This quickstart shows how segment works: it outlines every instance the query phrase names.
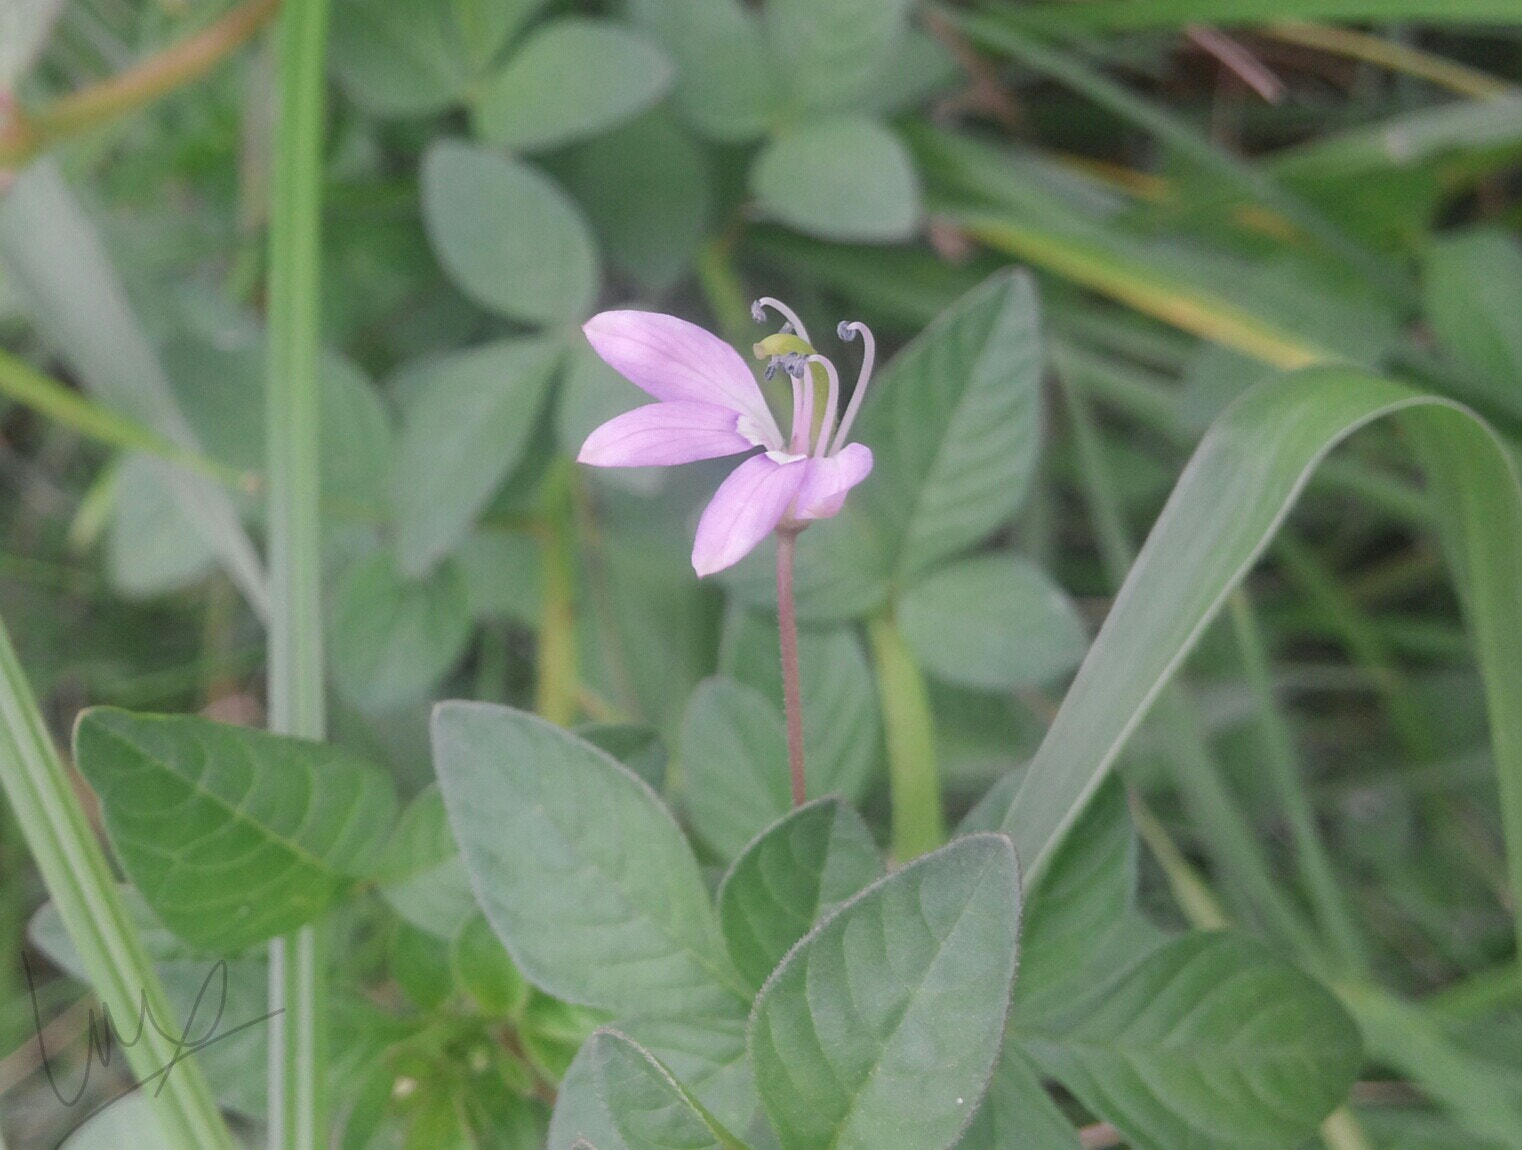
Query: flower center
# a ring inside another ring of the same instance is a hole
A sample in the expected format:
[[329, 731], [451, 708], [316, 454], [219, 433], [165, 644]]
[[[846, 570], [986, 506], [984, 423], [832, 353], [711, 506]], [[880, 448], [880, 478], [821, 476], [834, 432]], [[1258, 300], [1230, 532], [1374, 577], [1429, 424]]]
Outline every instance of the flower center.
[[[841, 321], [836, 330], [842, 342], [852, 342], [860, 335], [864, 344], [863, 364], [849, 403], [837, 430], [836, 424], [840, 395], [840, 377], [832, 361], [814, 351], [801, 320], [790, 308], [769, 296], [754, 301], [751, 312], [756, 322], [764, 322], [768, 307], [785, 317], [779, 332], [753, 345], [757, 358], [767, 358], [765, 377], [772, 380], [780, 367], [791, 377], [794, 409], [788, 448], [792, 456], [822, 458], [838, 453], [845, 444], [869, 383], [875, 359], [875, 339], [864, 323]], [[826, 385], [823, 411], [816, 432], [816, 382]]]

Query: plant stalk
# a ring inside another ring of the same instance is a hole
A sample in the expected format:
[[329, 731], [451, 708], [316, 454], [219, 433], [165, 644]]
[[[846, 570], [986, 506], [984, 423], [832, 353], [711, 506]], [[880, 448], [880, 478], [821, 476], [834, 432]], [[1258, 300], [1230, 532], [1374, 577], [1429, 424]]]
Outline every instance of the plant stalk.
[[777, 532], [777, 578], [779, 634], [792, 800], [795, 807], [800, 806], [806, 801], [803, 724], [794, 579], [796, 544], [799, 529], [778, 527]]
[[884, 722], [890, 782], [892, 853], [896, 861], [903, 864], [942, 845], [945, 835], [936, 752], [934, 724], [924, 677], [908, 648], [895, 621], [885, 613], [869, 619], [868, 632]]
[[[267, 463], [271, 596], [268, 685], [271, 730], [320, 740], [326, 731], [321, 618], [320, 454], [319, 450], [320, 234], [327, 0], [288, 0], [280, 17], [279, 101], [270, 218], [269, 351], [267, 401]], [[328, 1145], [326, 1106], [325, 948], [318, 923], [271, 943], [270, 1009], [283, 1008], [271, 1037], [269, 1075], [269, 1137], [272, 1150], [318, 1150]]]
[[233, 1150], [235, 1144], [201, 1070], [165, 1033], [173, 1034], [174, 1015], [154, 967], [124, 907], [115, 878], [50, 737], [5, 628], [0, 623], [0, 782], [29, 848], [101, 1003], [110, 1007], [113, 1018], [132, 1020], [144, 1005], [165, 1029], [145, 1025], [139, 1043], [123, 1049], [128, 1063], [149, 1098], [168, 1144], [176, 1150]]
[[280, 0], [248, 0], [207, 27], [113, 77], [61, 97], [31, 113], [18, 112], [8, 124], [0, 121], [0, 168], [20, 168], [34, 156], [70, 136], [110, 122], [202, 77], [254, 34], [276, 14]]
[[568, 460], [559, 460], [546, 482], [543, 530], [541, 534], [542, 554], [541, 610], [537, 652], [536, 711], [556, 725], [567, 726], [576, 720], [579, 707], [577, 688], [578, 679], [575, 622], [575, 510], [572, 495], [573, 474]]

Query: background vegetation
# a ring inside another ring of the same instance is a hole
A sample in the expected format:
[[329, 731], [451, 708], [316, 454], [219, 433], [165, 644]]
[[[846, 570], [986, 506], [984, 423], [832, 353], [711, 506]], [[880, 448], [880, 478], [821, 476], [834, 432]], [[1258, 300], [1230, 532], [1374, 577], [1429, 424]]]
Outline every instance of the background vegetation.
[[[1033, 272], [1041, 320], [1021, 280], [998, 279], [1024, 309], [998, 351], [1027, 359], [1031, 388], [981, 417], [999, 432], [911, 543], [887, 545], [870, 527], [892, 513], [894, 491], [810, 534], [802, 579], [811, 752], [887, 843], [936, 838], [977, 805], [996, 827], [1145, 537], [1211, 423], [1254, 384], [1296, 368], [1310, 437], [1339, 438], [1365, 408], [1320, 402], [1352, 368], [1467, 405], [1496, 428], [1513, 460], [1522, 426], [1522, 6], [1511, 0], [1171, 0], [921, 5], [904, 0], [626, 0], [334, 0], [317, 86], [299, 87], [301, 30], [276, 45], [274, 1], [20, 0], [0, 18], [0, 613], [58, 742], [86, 704], [266, 722], [266, 620], [297, 646], [321, 633], [329, 691], [275, 697], [277, 728], [331, 739], [388, 770], [405, 805], [391, 872], [337, 911], [333, 1103], [348, 1146], [541, 1145], [547, 1100], [596, 1018], [524, 985], [459, 883], [418, 877], [455, 863], [427, 747], [429, 706], [442, 697], [507, 702], [577, 726], [672, 795], [711, 866], [731, 857], [784, 805], [731, 769], [738, 712], [777, 697], [766, 558], [700, 584], [687, 566], [691, 522], [719, 471], [590, 473], [569, 463], [588, 430], [642, 398], [585, 347], [578, 325], [599, 308], [635, 304], [688, 317], [748, 348], [752, 296], [783, 297], [821, 331], [841, 318], [867, 321], [889, 353], [1011, 265]], [[1106, 816], [1140, 833], [1139, 906], [1165, 928], [1235, 924], [1334, 989], [1362, 1031], [1366, 1058], [1350, 1102], [1319, 1135], [1329, 1147], [1522, 1147], [1522, 978], [1497, 779], [1517, 754], [1491, 737], [1475, 639], [1503, 666], [1518, 635], [1466, 629], [1464, 615], [1515, 616], [1519, 583], [1456, 584], [1442, 547], [1458, 506], [1418, 463], [1443, 452], [1406, 424], [1377, 423], [1314, 469], [1301, 502], [1123, 753], [1129, 802]], [[0, 828], [0, 1130], [14, 1147], [50, 1145], [71, 1123], [39, 1073], [25, 954], [64, 1075], [82, 1073], [86, 991], [10, 807]], [[285, 563], [255, 545], [285, 530], [270, 519], [264, 381], [319, 343], [320, 444], [303, 466], [320, 469], [322, 623], [291, 614]], [[1227, 565], [1231, 524], [1254, 527], [1234, 487], [1299, 482], [1259, 423], [1242, 416], [1211, 441], [1217, 483], [1197, 483], [1128, 618], [1194, 618], [1230, 581], [1189, 567], [1193, 539]], [[1113, 700], [1162, 685], [1171, 648], [1142, 624], [1108, 649]], [[251, 1121], [264, 1111], [262, 1046], [247, 1040], [208, 1066], [222, 1106]], [[1132, 1145], [1092, 1100], [1059, 1092], [1055, 1100], [1089, 1146]], [[321, 249], [270, 241], [268, 227], [320, 193]], [[891, 807], [907, 762], [932, 762], [941, 802]], [[202, 966], [171, 937], [149, 936], [172, 994]], [[312, 96], [310, 141], [275, 128], [280, 93]], [[1470, 534], [1511, 530], [1501, 496], [1468, 504]], [[234, 1000], [257, 1014], [266, 973], [244, 958]], [[1491, 714], [1521, 706], [1522, 681], [1491, 675]], [[954, 377], [908, 375], [933, 396]], [[1072, 741], [1069, 777], [1093, 767]], [[1454, 468], [1481, 449], [1447, 443]]]

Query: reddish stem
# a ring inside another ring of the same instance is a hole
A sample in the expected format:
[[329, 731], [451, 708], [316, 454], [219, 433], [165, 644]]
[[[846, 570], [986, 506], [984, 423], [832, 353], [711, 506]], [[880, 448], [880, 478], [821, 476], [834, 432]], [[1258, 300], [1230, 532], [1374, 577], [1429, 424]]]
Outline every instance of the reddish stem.
[[779, 632], [792, 798], [794, 806], [801, 806], [805, 801], [804, 749], [796, 612], [793, 583], [794, 562], [798, 529], [778, 527], [777, 532], [777, 576]]

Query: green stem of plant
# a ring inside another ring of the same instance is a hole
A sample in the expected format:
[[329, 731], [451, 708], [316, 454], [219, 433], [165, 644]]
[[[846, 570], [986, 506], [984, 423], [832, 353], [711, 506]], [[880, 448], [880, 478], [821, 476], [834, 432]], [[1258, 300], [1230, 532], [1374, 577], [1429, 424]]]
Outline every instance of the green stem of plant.
[[232, 486], [246, 487], [252, 477], [163, 438], [139, 423], [119, 415], [36, 369], [18, 357], [0, 349], [0, 394], [26, 406], [58, 424], [109, 446], [136, 450], [155, 455]]
[[[267, 456], [271, 589], [268, 689], [271, 730], [320, 740], [326, 733], [322, 643], [319, 420], [320, 234], [327, 0], [288, 0], [280, 17], [279, 102], [270, 217], [269, 353], [267, 416]], [[328, 1145], [326, 1110], [325, 952], [319, 923], [271, 944], [271, 1009], [281, 1008], [270, 1046], [269, 1135], [272, 1150], [318, 1150]]]
[[578, 713], [575, 614], [575, 510], [572, 494], [573, 475], [570, 460], [558, 460], [547, 479], [544, 503], [541, 608], [537, 654], [536, 711], [550, 721], [565, 727], [575, 721]]
[[934, 724], [925, 681], [894, 620], [885, 613], [868, 620], [868, 633], [884, 722], [890, 781], [892, 854], [901, 864], [939, 847], [946, 840], [936, 753]]
[[1258, 706], [1263, 759], [1287, 816], [1302, 882], [1308, 894], [1317, 923], [1342, 966], [1359, 973], [1368, 971], [1368, 955], [1364, 940], [1347, 903], [1316, 824], [1315, 814], [1306, 790], [1289, 728], [1275, 700], [1265, 645], [1259, 623], [1245, 592], [1238, 588], [1229, 601], [1231, 619], [1246, 678]]
[[[118, 1019], [134, 1019], [143, 1003], [172, 1035], [175, 1017], [150, 959], [127, 914], [114, 875], [90, 827], [44, 723], [5, 628], [0, 623], [0, 782], [35, 862], [100, 999]], [[147, 1091], [166, 1139], [177, 1150], [233, 1150], [235, 1144], [198, 1064], [150, 1024], [137, 1045], [124, 1048], [127, 1060], [138, 1080], [163, 1085]]]

